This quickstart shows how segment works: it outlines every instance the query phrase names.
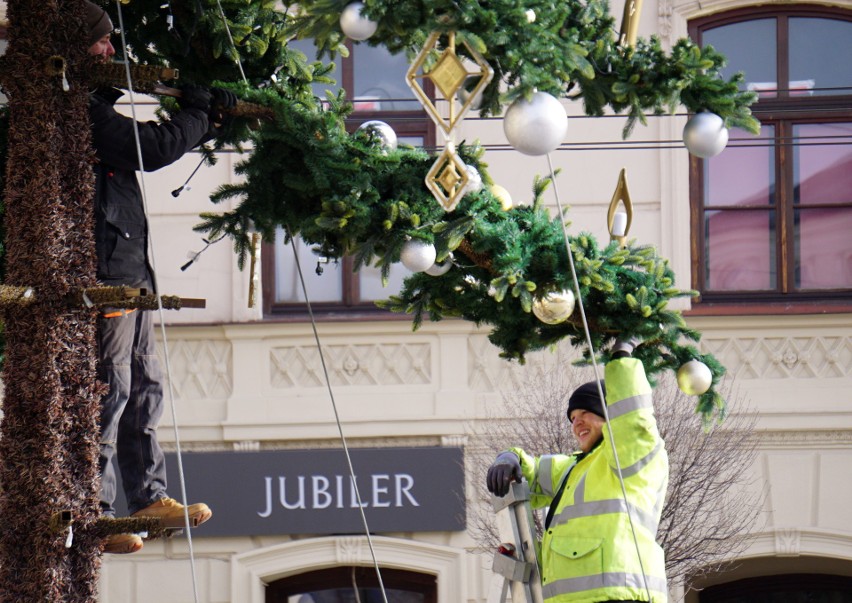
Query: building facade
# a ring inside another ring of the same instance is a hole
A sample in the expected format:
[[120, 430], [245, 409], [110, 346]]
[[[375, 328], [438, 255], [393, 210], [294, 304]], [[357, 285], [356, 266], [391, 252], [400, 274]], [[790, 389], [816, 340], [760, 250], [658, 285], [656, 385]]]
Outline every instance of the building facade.
[[[308, 317], [291, 250], [281, 242], [265, 245], [256, 273], [238, 270], [229, 242], [207, 245], [192, 229], [201, 212], [217, 210], [207, 198], [218, 185], [232, 180], [237, 154], [223, 153], [217, 166], [201, 170], [177, 199], [170, 193], [184, 183], [198, 160], [192, 157], [146, 177], [156, 271], [162, 293], [207, 300], [206, 308], [166, 312], [161, 354], [167, 365], [171, 395], [159, 438], [173, 452], [179, 443], [191, 473], [174, 476], [169, 489], [179, 499], [183, 480], [190, 500], [213, 490], [213, 520], [186, 538], [150, 541], [139, 554], [106, 557], [102, 570], [101, 600], [134, 603], [246, 603], [327, 601], [315, 593], [375, 584], [374, 564], [381, 567], [384, 585], [408, 602], [482, 603], [491, 585], [490, 556], [479, 552], [464, 522], [483, 476], [460, 471], [457, 461], [444, 461], [445, 480], [432, 483], [441, 451], [469, 455], [474, 427], [487, 424], [509, 376], [527, 369], [500, 359], [483, 329], [449, 319], [412, 332], [410, 319], [377, 311], [370, 301], [391, 294], [406, 272], [395, 268], [388, 290], [372, 272], [353, 276], [345, 263], [327, 264], [297, 246], [316, 321]], [[625, 167], [635, 211], [631, 236], [656, 246], [670, 260], [682, 287], [700, 290], [701, 299], [683, 308], [689, 324], [703, 333], [702, 346], [725, 364], [750, 405], [730, 411], [757, 413], [758, 455], [752, 468], [753, 487], [765, 493], [764, 507], [749, 547], [731, 570], [710, 573], [699, 592], [684, 593], [673, 583], [672, 600], [707, 603], [766, 593], [822, 592], [852, 597], [852, 343], [852, 68], [852, 2], [751, 4], [740, 0], [660, 0], [643, 5], [639, 36], [659, 35], [665, 46], [686, 35], [718, 47], [761, 97], [754, 110], [765, 126], [757, 140], [734, 134], [725, 153], [708, 161], [692, 160], [679, 142], [686, 115], [655, 117], [634, 132], [631, 144], [619, 144], [623, 117], [584, 118], [579, 107], [565, 100], [570, 122], [566, 144], [553, 154], [561, 202], [570, 206], [571, 231], [607, 236], [606, 210], [621, 168]], [[359, 46], [339, 71], [357, 103], [357, 119], [385, 118], [405, 142], [434, 144], [435, 129], [411, 101], [402, 79], [404, 67], [376, 49]], [[507, 151], [500, 121], [475, 119], [467, 119], [458, 138], [483, 142], [491, 175], [520, 204], [529, 200], [533, 177], [549, 172], [545, 159]], [[353, 491], [340, 485], [346, 470], [317, 461], [335, 450], [343, 460], [341, 433], [351, 453], [370, 520], [378, 522], [369, 540], [357, 522], [337, 525], [318, 513], [338, 509], [353, 514]], [[434, 516], [422, 513], [421, 487], [429, 492]], [[555, 362], [553, 353], [532, 357], [530, 365]], [[247, 304], [252, 283], [260, 293], [253, 308]], [[188, 257], [203, 249], [196, 262], [182, 271]], [[274, 514], [281, 521], [271, 526], [260, 521]]]

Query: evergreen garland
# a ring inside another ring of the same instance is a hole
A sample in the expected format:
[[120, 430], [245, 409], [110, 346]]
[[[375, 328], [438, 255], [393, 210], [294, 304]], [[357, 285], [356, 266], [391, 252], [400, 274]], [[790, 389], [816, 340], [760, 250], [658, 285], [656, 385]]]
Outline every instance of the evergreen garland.
[[[378, 265], [385, 276], [409, 238], [435, 243], [440, 261], [452, 256], [454, 267], [439, 278], [420, 273], [407, 279], [400, 294], [380, 304], [394, 311], [411, 313], [416, 329], [425, 318], [459, 317], [491, 328], [490, 339], [507, 358], [523, 361], [527, 353], [552, 346], [566, 337], [590, 359], [584, 331], [575, 318], [560, 325], [545, 325], [529, 312], [535, 298], [573, 287], [560, 218], [550, 216], [541, 201], [550, 179], [534, 179], [531, 203], [505, 211], [489, 189], [467, 195], [453, 212], [444, 213], [422, 182], [435, 157], [409, 146], [388, 152], [363, 133], [348, 134], [344, 123], [352, 108], [341, 94], [321, 101], [313, 97], [312, 84], [330, 80], [332, 66], [287, 48], [288, 37], [314, 38], [320, 59], [346, 52], [338, 20], [347, 0], [307, 0], [283, 6], [267, 0], [221, 0], [228, 28], [221, 17], [217, 0], [170, 3], [175, 25], [169, 30], [158, 0], [138, 0], [124, 6], [130, 50], [137, 61], [179, 66], [182, 82], [218, 84], [236, 91], [242, 99], [272, 108], [276, 118], [251, 131], [246, 120], [232, 122], [226, 141], [237, 145], [250, 140], [254, 149], [236, 168], [245, 181], [220, 187], [212, 201], [240, 200], [234, 211], [204, 215], [197, 229], [211, 237], [230, 236], [243, 266], [253, 230], [270, 240], [281, 225], [290, 237], [298, 235], [326, 257], [354, 256], [355, 266]], [[727, 123], [756, 133], [760, 126], [748, 109], [755, 95], [739, 90], [740, 74], [726, 81], [719, 76], [725, 58], [711, 48], [680, 39], [667, 54], [655, 36], [626, 49], [619, 46], [606, 1], [550, 3], [540, 0], [365, 0], [367, 14], [380, 25], [367, 43], [414, 55], [432, 31], [452, 31], [483, 55], [496, 76], [483, 93], [482, 115], [498, 115], [509, 102], [538, 90], [581, 101], [587, 115], [598, 116], [609, 110], [626, 114], [625, 137], [646, 114], [672, 112], [681, 104], [691, 111], [711, 110]], [[724, 402], [714, 389], [725, 369], [710, 355], [700, 355], [694, 345], [701, 335], [687, 327], [679, 313], [666, 308], [670, 299], [695, 293], [676, 289], [671, 268], [652, 248], [631, 243], [624, 249], [615, 244], [600, 245], [592, 235], [581, 233], [570, 238], [583, 303], [590, 323], [592, 345], [604, 362], [616, 336], [639, 337], [646, 342], [635, 351], [652, 379], [662, 370], [675, 370], [693, 357], [707, 364], [713, 375], [713, 387], [699, 398], [698, 410], [706, 421], [725, 414]], [[478, 145], [460, 144], [461, 159], [478, 170], [486, 184], [491, 183]], [[466, 48], [459, 42], [455, 50], [463, 56]]]
[[[760, 126], [748, 108], [756, 99], [754, 93], [740, 91], [741, 73], [725, 81], [719, 76], [726, 59], [711, 47], [700, 48], [689, 39], [678, 40], [667, 55], [657, 37], [637, 41], [635, 47], [622, 48], [617, 43], [617, 31], [606, 0], [576, 1], [555, 3], [544, 0], [492, 0], [486, 3], [470, 0], [364, 0], [366, 15], [379, 24], [376, 32], [366, 43], [385, 46], [392, 52], [418, 53], [431, 31], [456, 32], [458, 40], [468, 42], [492, 67], [496, 76], [483, 93], [482, 115], [499, 115], [506, 104], [522, 96], [528, 98], [534, 90], [547, 92], [558, 98], [568, 95], [583, 102], [586, 115], [601, 116], [607, 108], [629, 115], [623, 132], [627, 136], [637, 121], [645, 124], [645, 114], [672, 112], [681, 104], [694, 113], [706, 109], [722, 117], [728, 126], [740, 127], [757, 134]], [[346, 51], [338, 20], [349, 0], [301, 0], [295, 17], [287, 29], [291, 35], [315, 39], [320, 57]], [[460, 44], [455, 51], [464, 57], [466, 49]]]

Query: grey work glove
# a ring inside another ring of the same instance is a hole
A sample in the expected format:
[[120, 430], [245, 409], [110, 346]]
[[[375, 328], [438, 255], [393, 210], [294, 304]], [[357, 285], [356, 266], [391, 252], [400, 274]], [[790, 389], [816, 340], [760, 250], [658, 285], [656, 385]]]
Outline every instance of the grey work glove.
[[487, 487], [490, 492], [500, 497], [504, 496], [508, 493], [511, 481], [521, 481], [522, 475], [520, 462], [517, 456], [511, 452], [504, 452], [499, 455], [488, 470], [486, 480]]

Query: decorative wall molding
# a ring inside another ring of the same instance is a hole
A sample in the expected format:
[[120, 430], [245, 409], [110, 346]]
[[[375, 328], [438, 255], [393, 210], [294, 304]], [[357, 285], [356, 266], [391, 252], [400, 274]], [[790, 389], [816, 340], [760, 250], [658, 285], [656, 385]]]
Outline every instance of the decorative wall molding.
[[[323, 346], [323, 353], [332, 386], [345, 386], [427, 385], [432, 382], [432, 369], [431, 364], [432, 352], [430, 343], [389, 343], [332, 345]], [[311, 345], [273, 347], [269, 350], [271, 387], [278, 389], [324, 387], [326, 383], [318, 350]]]
[[801, 551], [801, 539], [799, 530], [792, 528], [785, 529], [775, 529], [775, 547], [776, 555], [782, 557], [795, 557], [800, 555]]
[[852, 377], [852, 336], [836, 335], [810, 336], [780, 336], [776, 333], [751, 337], [720, 338], [711, 336], [702, 340], [701, 349], [713, 353], [728, 369], [729, 376], [739, 379], [824, 379]]
[[762, 449], [795, 449], [820, 450], [842, 448], [852, 448], [852, 431], [848, 430], [816, 431], [812, 430], [808, 431], [803, 430], [791, 431], [774, 430], [759, 432], [758, 447]]
[[[176, 399], [211, 399], [218, 400], [227, 399], [233, 392], [232, 362], [233, 363], [231, 342], [227, 340], [207, 339], [169, 339], [169, 368], [163, 361], [163, 370], [170, 368], [166, 376], [171, 378], [171, 383]], [[158, 352], [161, 359], [165, 358], [164, 352], [160, 343]]]
[[365, 539], [361, 537], [338, 537], [335, 542], [336, 548], [336, 560], [338, 564], [355, 565], [362, 565], [372, 560], [371, 559], [366, 543]]
[[[365, 536], [351, 536], [333, 538], [311, 538], [248, 551], [231, 557], [231, 601], [245, 603], [263, 603], [265, 599], [264, 586], [282, 578], [341, 564], [366, 566], [374, 564]], [[436, 545], [408, 539], [376, 536], [371, 539], [373, 550], [382, 567], [421, 572], [435, 575], [438, 588], [438, 603], [456, 603], [467, 600], [467, 589], [465, 551], [459, 548]]]

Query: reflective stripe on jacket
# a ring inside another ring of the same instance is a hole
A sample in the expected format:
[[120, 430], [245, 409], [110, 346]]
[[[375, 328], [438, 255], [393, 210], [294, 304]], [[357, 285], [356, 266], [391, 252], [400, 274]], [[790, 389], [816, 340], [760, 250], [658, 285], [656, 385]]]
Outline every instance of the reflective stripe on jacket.
[[[620, 485], [608, 432], [604, 425], [602, 443], [587, 454], [530, 456], [521, 449], [510, 449], [520, 457], [524, 476], [530, 484], [532, 505], [537, 508], [549, 505], [567, 474], [566, 486], [541, 543], [542, 586], [546, 603], [594, 603], [613, 600], [648, 601], [642, 566], [654, 603], [667, 601], [664, 555], [655, 538], [668, 482], [668, 458], [654, 418], [651, 393], [641, 362], [630, 357], [609, 362], [605, 370], [608, 412], [627, 494], [626, 504]], [[627, 511], [629, 506], [642, 560], [640, 565]]]

